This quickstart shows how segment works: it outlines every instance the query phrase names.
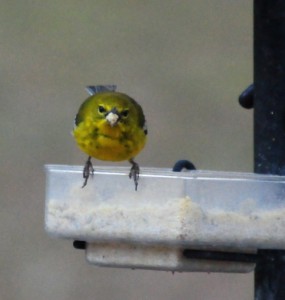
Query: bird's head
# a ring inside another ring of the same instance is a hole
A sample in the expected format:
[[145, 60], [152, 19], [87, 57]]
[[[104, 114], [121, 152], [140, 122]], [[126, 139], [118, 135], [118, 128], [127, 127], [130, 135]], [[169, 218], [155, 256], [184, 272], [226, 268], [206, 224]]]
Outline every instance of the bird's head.
[[112, 128], [114, 129], [126, 131], [133, 129], [137, 126], [142, 129], [147, 134], [145, 118], [141, 106], [134, 100], [128, 96], [124, 94], [116, 92], [105, 92], [96, 94], [88, 98], [81, 106], [77, 115], [75, 119], [75, 127], [78, 126], [82, 122], [89, 120], [95, 124], [102, 124], [104, 128], [108, 130]]

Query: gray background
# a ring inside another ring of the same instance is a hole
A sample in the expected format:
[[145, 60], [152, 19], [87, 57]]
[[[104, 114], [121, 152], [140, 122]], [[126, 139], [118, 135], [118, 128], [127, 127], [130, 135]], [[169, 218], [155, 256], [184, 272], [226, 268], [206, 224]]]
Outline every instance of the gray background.
[[[189, 158], [201, 169], [232, 171], [252, 171], [252, 112], [239, 107], [237, 100], [239, 94], [252, 80], [252, 2], [244, 0], [196, 0], [116, 1], [94, 0], [74, 1], [32, 1], [0, 0], [0, 68], [1, 134], [0, 153], [1, 157], [0, 264], [0, 299], [67, 299], [195, 299], [199, 300], [244, 299], [253, 299], [253, 274], [174, 274], [167, 272], [99, 268], [88, 265], [85, 261], [83, 252], [74, 250], [70, 241], [53, 240], [44, 232], [44, 210], [45, 188], [44, 164], [83, 164], [86, 156], [78, 150], [70, 134], [75, 113], [87, 95], [84, 89], [87, 84], [116, 83], [118, 90], [129, 94], [143, 106], [149, 124], [149, 139], [146, 148], [137, 158], [141, 166], [171, 167], [178, 158]], [[109, 163], [95, 162], [101, 165]]]

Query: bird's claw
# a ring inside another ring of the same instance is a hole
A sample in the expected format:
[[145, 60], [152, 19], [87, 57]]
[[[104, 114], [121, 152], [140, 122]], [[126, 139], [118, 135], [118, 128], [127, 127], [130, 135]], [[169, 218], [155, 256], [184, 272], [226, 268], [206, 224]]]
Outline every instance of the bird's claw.
[[84, 188], [86, 186], [90, 175], [93, 176], [94, 172], [94, 169], [91, 161], [91, 157], [88, 157], [88, 158], [84, 166], [83, 170], [83, 174], [84, 182], [82, 188]]
[[138, 182], [139, 178], [140, 170], [138, 163], [137, 163], [133, 160], [132, 159], [129, 161], [132, 165], [132, 166], [130, 170], [129, 177], [131, 179], [133, 178], [135, 186], [135, 190], [137, 191]]

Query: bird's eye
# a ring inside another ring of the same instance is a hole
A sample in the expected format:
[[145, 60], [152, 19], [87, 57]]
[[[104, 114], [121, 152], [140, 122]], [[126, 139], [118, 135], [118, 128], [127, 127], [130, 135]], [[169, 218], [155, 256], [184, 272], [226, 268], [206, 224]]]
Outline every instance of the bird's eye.
[[99, 113], [105, 113], [106, 111], [106, 110], [103, 106], [99, 105], [98, 110]]
[[129, 110], [126, 110], [122, 111], [121, 115], [126, 118], [126, 116], [127, 118], [129, 114]]

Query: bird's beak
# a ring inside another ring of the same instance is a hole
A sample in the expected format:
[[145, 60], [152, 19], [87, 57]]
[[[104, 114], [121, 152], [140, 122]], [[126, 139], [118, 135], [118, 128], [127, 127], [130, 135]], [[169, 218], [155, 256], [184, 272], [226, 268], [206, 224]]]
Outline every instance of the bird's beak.
[[106, 116], [106, 119], [109, 123], [112, 128], [114, 126], [118, 123], [119, 119], [119, 114], [116, 108], [113, 108], [111, 111], [110, 110]]

